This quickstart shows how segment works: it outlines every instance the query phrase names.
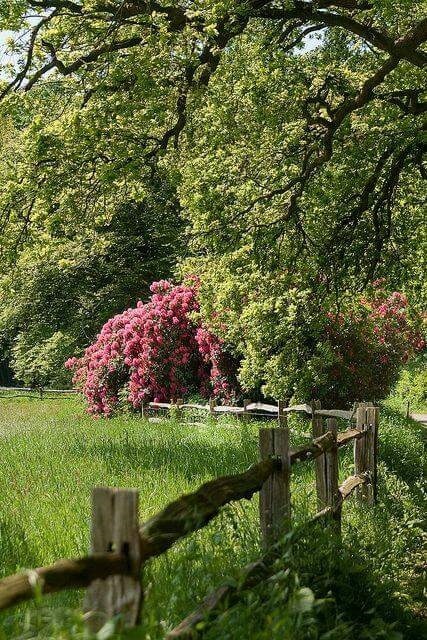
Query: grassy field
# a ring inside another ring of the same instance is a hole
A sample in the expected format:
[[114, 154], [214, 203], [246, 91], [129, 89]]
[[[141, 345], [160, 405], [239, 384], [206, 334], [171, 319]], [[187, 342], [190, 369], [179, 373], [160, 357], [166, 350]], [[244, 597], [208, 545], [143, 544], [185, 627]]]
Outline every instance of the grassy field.
[[[147, 519], [169, 501], [216, 476], [241, 471], [257, 460], [257, 425], [232, 422], [208, 423], [202, 426], [186, 425], [170, 421], [149, 424], [130, 415], [103, 421], [91, 419], [78, 399], [44, 400], [0, 397], [0, 575], [7, 575], [21, 569], [50, 563], [59, 558], [83, 555], [87, 552], [91, 488], [97, 484], [140, 489], [140, 519]], [[423, 429], [388, 409], [381, 414], [380, 437], [380, 500], [378, 506], [367, 511], [353, 503], [345, 504], [343, 545], [338, 548], [330, 535], [311, 528], [293, 544], [285, 540], [283, 558], [270, 581], [249, 592], [242, 592], [240, 602], [205, 630], [206, 638], [306, 639], [338, 640], [366, 638], [421, 638], [427, 631], [423, 606], [423, 544], [426, 526]], [[143, 578], [146, 594], [143, 625], [135, 632], [121, 635], [111, 626], [98, 635], [98, 640], [112, 637], [158, 639], [183, 618], [210, 589], [230, 579], [238, 579], [238, 568], [260, 555], [257, 516], [257, 497], [230, 505], [208, 527], [185, 540], [146, 567]], [[79, 608], [83, 593], [71, 592], [48, 597], [2, 614], [0, 621], [0, 640], [43, 638], [63, 640], [88, 638]], [[302, 524], [315, 510], [313, 464], [294, 467], [292, 490], [295, 523]], [[351, 474], [352, 453], [348, 447], [341, 457], [341, 477]], [[293, 444], [303, 440], [300, 424], [292, 429]]]

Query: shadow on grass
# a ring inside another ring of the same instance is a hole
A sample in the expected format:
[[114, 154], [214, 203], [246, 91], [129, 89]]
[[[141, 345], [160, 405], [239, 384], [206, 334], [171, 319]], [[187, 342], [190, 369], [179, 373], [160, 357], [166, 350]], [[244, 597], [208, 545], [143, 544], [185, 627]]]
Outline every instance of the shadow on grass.
[[351, 541], [348, 546], [325, 529], [313, 526], [306, 529], [305, 535], [289, 546], [285, 546], [281, 555], [270, 568], [268, 579], [264, 579], [249, 590], [242, 590], [230, 608], [224, 603], [219, 614], [207, 622], [202, 637], [211, 640], [221, 637], [230, 640], [249, 637], [265, 640], [322, 638], [330, 640], [376, 640], [382, 638], [389, 640], [419, 640], [426, 637], [427, 626], [426, 620], [404, 606], [394, 594], [398, 586], [390, 580], [380, 580], [374, 571], [372, 563], [360, 558]]
[[[369, 638], [383, 637], [394, 638], [390, 625], [394, 623], [404, 639], [421, 639], [427, 631], [427, 621], [405, 607], [395, 594], [400, 590], [400, 585], [380, 572], [377, 558], [367, 556], [352, 535], [349, 541], [342, 543], [332, 536], [328, 540], [326, 532], [319, 527], [299, 543], [294, 551], [295, 565], [302, 582], [310, 586], [317, 598], [328, 598], [331, 594], [335, 601], [338, 615], [355, 627], [354, 638], [364, 637]], [[372, 636], [368, 634], [367, 629], [371, 629]], [[313, 549], [313, 538], [317, 541]], [[383, 626], [384, 637], [380, 632]]]

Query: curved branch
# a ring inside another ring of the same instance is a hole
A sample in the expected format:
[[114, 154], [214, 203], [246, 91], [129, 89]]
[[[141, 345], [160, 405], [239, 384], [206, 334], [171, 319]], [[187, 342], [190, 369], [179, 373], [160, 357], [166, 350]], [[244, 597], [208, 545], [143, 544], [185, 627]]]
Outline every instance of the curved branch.
[[20, 88], [32, 64], [35, 43], [40, 30], [54, 18], [57, 14], [57, 10], [54, 10], [51, 14], [41, 19], [34, 27], [31, 34], [29, 42], [26, 60], [23, 68], [0, 94], [0, 100], [2, 100], [11, 90]]
[[128, 39], [107, 44], [93, 50], [88, 54], [79, 58], [71, 64], [67, 66], [57, 58], [57, 52], [51, 44], [43, 40], [42, 43], [48, 50], [51, 55], [52, 60], [34, 74], [25, 86], [25, 91], [29, 91], [36, 83], [39, 79], [52, 69], [56, 68], [63, 76], [67, 76], [75, 72], [83, 66], [96, 61], [102, 56], [113, 52], [134, 47], [143, 43], [142, 37], [134, 37]]
[[416, 66], [423, 68], [427, 63], [427, 53], [418, 50], [419, 45], [427, 40], [427, 19], [421, 21], [406, 35], [396, 40], [375, 28], [359, 22], [351, 17], [341, 14], [315, 10], [311, 4], [305, 3], [296, 3], [295, 8], [287, 10], [272, 8], [263, 9], [253, 14], [258, 17], [273, 20], [286, 20], [298, 18], [307, 21], [313, 22], [332, 27], [339, 27], [362, 38], [377, 48], [388, 53], [392, 56], [407, 60]]

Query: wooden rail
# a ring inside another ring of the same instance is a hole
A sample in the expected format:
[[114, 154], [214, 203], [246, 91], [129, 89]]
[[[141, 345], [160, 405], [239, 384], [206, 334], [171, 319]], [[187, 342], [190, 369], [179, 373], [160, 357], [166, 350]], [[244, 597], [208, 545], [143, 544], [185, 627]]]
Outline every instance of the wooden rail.
[[130, 573], [129, 560], [125, 556], [109, 553], [67, 560], [62, 559], [52, 565], [19, 573], [0, 580], [0, 609], [4, 609], [34, 597], [39, 592], [45, 594], [52, 593], [68, 589], [87, 587], [93, 580], [106, 578], [107, 576]]
[[[177, 410], [181, 411], [189, 410], [204, 411], [216, 415], [222, 415], [227, 414], [240, 416], [244, 415], [256, 417], [259, 416], [274, 418], [278, 418], [278, 406], [260, 402], [254, 402], [246, 401], [245, 406], [219, 405], [212, 401], [208, 404], [184, 403], [181, 399], [175, 402], [151, 402], [144, 404], [141, 408], [142, 415], [146, 414], [147, 410]], [[77, 389], [55, 389], [40, 387], [0, 387], [0, 392], [13, 392], [38, 393], [42, 399], [48, 393], [62, 394], [77, 394], [81, 392]], [[316, 415], [327, 417], [334, 417], [350, 421], [355, 420], [355, 411], [347, 411], [336, 409], [320, 409], [315, 411]], [[283, 410], [284, 414], [295, 413], [303, 414], [307, 416], [313, 415], [312, 407], [308, 404], [300, 404], [284, 408]]]
[[[281, 544], [276, 544], [271, 546], [261, 558], [248, 564], [241, 572], [241, 579], [237, 582], [221, 586], [210, 593], [195, 610], [191, 613], [177, 626], [167, 634], [166, 640], [190, 638], [194, 637], [197, 625], [208, 618], [225, 602], [231, 607], [241, 590], [251, 588], [261, 581], [269, 577], [270, 573], [269, 568], [273, 560], [278, 557], [281, 551]], [[345, 499], [349, 497], [356, 487], [368, 481], [365, 477], [351, 476], [339, 487], [340, 498], [335, 507], [335, 511], [339, 510]], [[332, 513], [332, 509], [328, 508], [318, 513], [301, 529], [301, 533], [305, 530], [307, 525], [318, 521]]]
[[80, 390], [74, 389], [55, 389], [40, 387], [0, 387], [0, 393], [3, 392], [10, 394], [12, 393], [15, 395], [7, 395], [6, 398], [21, 397], [30, 397], [35, 398], [34, 394], [38, 394], [38, 398], [42, 399], [53, 398], [47, 394], [49, 393], [57, 395], [62, 395], [69, 396], [78, 394]]
[[[242, 473], [217, 478], [202, 485], [197, 491], [182, 496], [169, 504], [160, 512], [141, 525], [137, 525], [137, 492], [97, 488], [94, 492], [94, 501], [92, 525], [92, 552], [90, 556], [74, 560], [61, 560], [53, 565], [24, 572], [0, 580], [0, 610], [32, 597], [36, 593], [45, 594], [72, 588], [89, 587], [85, 608], [90, 611], [96, 606], [109, 618], [121, 612], [129, 627], [137, 622], [142, 597], [141, 584], [138, 578], [141, 565], [150, 558], [162, 554], [182, 538], [206, 526], [219, 512], [223, 506], [233, 501], [251, 498], [256, 492], [260, 492], [260, 523], [266, 552], [273, 547], [291, 521], [290, 482], [292, 465], [315, 459], [319, 510], [314, 519], [329, 519], [339, 527], [343, 502], [356, 490], [361, 501], [371, 505], [376, 495], [376, 481], [378, 408], [362, 404], [358, 406], [356, 428], [337, 433], [336, 419], [328, 417], [326, 429], [318, 407], [312, 414], [313, 431], [320, 434], [305, 446], [290, 450], [286, 414], [290, 412], [279, 402], [277, 428], [260, 430], [261, 460]], [[354, 442], [355, 472], [338, 488], [338, 448]], [[190, 616], [183, 628], [216, 603], [228, 591], [223, 589]], [[116, 581], [108, 576], [129, 576], [121, 581], [122, 587], [118, 590]], [[92, 624], [93, 630], [101, 627], [97, 618]], [[132, 601], [132, 612], [128, 609]]]
[[[180, 399], [174, 402], [150, 402], [143, 405], [141, 409], [142, 415], [146, 416], [148, 410], [178, 410], [179, 412], [187, 410], [205, 411], [213, 415], [230, 415], [252, 417], [263, 416], [261, 417], [276, 419], [278, 418], [278, 406], [266, 403], [245, 401], [244, 406], [222, 405], [217, 405], [213, 400], [208, 404], [185, 403]], [[356, 410], [348, 411], [337, 409], [315, 409], [314, 411], [317, 416], [339, 418], [345, 420], [356, 421]], [[283, 407], [283, 414], [288, 414], [293, 413], [302, 414], [308, 417], [314, 415], [312, 406], [308, 404], [300, 404], [287, 407]]]

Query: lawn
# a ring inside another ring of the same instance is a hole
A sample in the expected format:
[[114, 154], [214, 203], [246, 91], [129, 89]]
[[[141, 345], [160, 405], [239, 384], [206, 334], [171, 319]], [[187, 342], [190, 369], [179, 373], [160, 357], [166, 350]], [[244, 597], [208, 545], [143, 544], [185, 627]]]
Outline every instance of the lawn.
[[[89, 543], [90, 492], [96, 484], [140, 489], [140, 518], [144, 521], [171, 500], [219, 475], [242, 471], [257, 460], [257, 425], [228, 421], [198, 425], [173, 422], [150, 423], [129, 415], [106, 420], [89, 418], [78, 398], [47, 400], [0, 397], [0, 572], [3, 577], [20, 569], [48, 564], [59, 558], [86, 555]], [[422, 600], [423, 544], [426, 526], [425, 493], [423, 484], [424, 446], [422, 429], [391, 410], [382, 411], [380, 426], [380, 503], [369, 511], [352, 502], [344, 506], [344, 538], [338, 554], [330, 539], [319, 530], [309, 530], [296, 544], [284, 543], [284, 561], [269, 583], [242, 595], [240, 601], [205, 633], [208, 638], [320, 638], [324, 640], [354, 638], [420, 638], [425, 631]], [[190, 612], [210, 589], [238, 575], [238, 568], [260, 555], [256, 498], [229, 505], [208, 527], [181, 542], [145, 568], [143, 578], [146, 595], [142, 628], [123, 637], [158, 639]], [[10, 640], [37, 638], [60, 640], [87, 638], [79, 608], [83, 593], [71, 592], [48, 597], [2, 614], [0, 638]], [[295, 524], [303, 523], [315, 509], [314, 480], [311, 464], [294, 466], [292, 492]], [[341, 478], [352, 472], [350, 448], [341, 454]], [[309, 427], [295, 424], [292, 430], [293, 443], [303, 440], [301, 432]], [[354, 593], [361, 595], [358, 606]]]

